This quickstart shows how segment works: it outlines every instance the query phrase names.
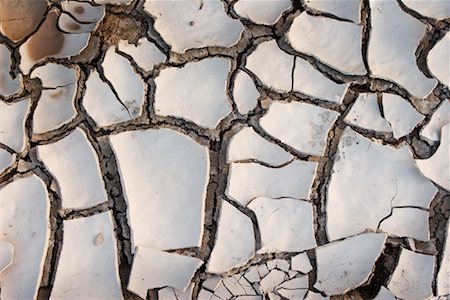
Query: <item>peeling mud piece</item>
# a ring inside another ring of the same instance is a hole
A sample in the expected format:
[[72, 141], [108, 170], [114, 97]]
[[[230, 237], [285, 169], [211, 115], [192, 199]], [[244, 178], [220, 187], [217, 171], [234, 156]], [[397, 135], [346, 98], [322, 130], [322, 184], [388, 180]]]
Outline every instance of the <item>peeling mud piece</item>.
[[96, 28], [97, 24], [95, 23], [80, 23], [73, 18], [69, 15], [65, 13], [62, 13], [59, 17], [58, 21], [58, 25], [61, 30], [67, 33], [88, 33], [92, 31]]
[[311, 203], [300, 200], [288, 198], [275, 199], [267, 198], [256, 198], [247, 206], [254, 211], [256, 215], [261, 234], [261, 248], [257, 253], [286, 252], [298, 252], [313, 248], [316, 246], [314, 234], [313, 213], [313, 208]]
[[287, 279], [287, 278], [286, 274], [282, 271], [278, 270], [271, 270], [269, 274], [264, 277], [260, 282], [262, 292], [265, 294], [272, 292], [275, 288], [276, 287]]
[[[301, 289], [308, 289], [309, 284], [309, 280], [308, 276], [304, 275], [305, 276], [300, 276], [298, 277], [284, 282], [277, 287], [277, 289], [282, 288], [290, 290]], [[289, 298], [287, 299], [291, 299], [293, 298]], [[306, 295], [306, 290], [305, 293]]]
[[450, 237], [449, 233], [450, 225], [450, 220], [447, 222], [446, 241], [443, 252], [442, 260], [439, 271], [437, 275], [437, 295], [440, 296], [450, 295]]
[[114, 94], [108, 84], [102, 81], [97, 70], [92, 70], [86, 82], [86, 91], [83, 100], [83, 105], [87, 112], [92, 118], [98, 126], [107, 126], [131, 120], [131, 118], [125, 106], [120, 103], [120, 102]]
[[295, 160], [285, 166], [277, 168], [266, 167], [257, 163], [232, 163], [230, 168], [228, 185], [225, 194], [245, 206], [253, 199], [257, 197], [268, 197], [273, 198], [288, 197], [309, 200], [311, 189], [317, 166], [315, 162]]
[[450, 123], [450, 100], [446, 98], [440, 105], [433, 114], [428, 124], [421, 129], [420, 136], [432, 142], [439, 141], [441, 140], [441, 131], [444, 126], [448, 123]]
[[[23, 86], [22, 81], [22, 76], [23, 75], [19, 74], [13, 79], [10, 73], [12, 62], [11, 55], [11, 51], [4, 45], [0, 43], [0, 96], [7, 97], [18, 93], [22, 91]], [[0, 2], [0, 12], [1, 8], [2, 2]]]
[[307, 292], [308, 292], [309, 280], [308, 276], [301, 276], [284, 282], [278, 286], [277, 286], [275, 291], [280, 295], [288, 299], [303, 299]]
[[450, 17], [450, 1], [436, 0], [423, 1], [411, 0], [403, 0], [402, 2], [408, 7], [414, 10], [420, 14], [424, 16], [440, 20], [441, 19], [445, 19]]
[[37, 151], [38, 157], [42, 160], [44, 164], [57, 180], [59, 185], [62, 201], [62, 208], [73, 209], [79, 209], [88, 208], [107, 201], [107, 195], [105, 190], [99, 165], [99, 161], [95, 151], [87, 138], [86, 133], [82, 130], [76, 127], [69, 135], [54, 143], [38, 146]]
[[47, 0], [16, 0], [12, 1], [8, 0], [0, 0], [0, 33], [9, 39], [14, 42], [18, 42], [33, 32], [37, 27], [47, 11]]
[[26, 99], [14, 103], [8, 104], [0, 100], [0, 142], [17, 152], [23, 152], [26, 145], [25, 122], [26, 117], [29, 107], [30, 99]]
[[[414, 206], [428, 209], [431, 201], [437, 192], [437, 188], [428, 180], [419, 173], [416, 167], [411, 153], [407, 145], [403, 144], [397, 148], [380, 144], [366, 138], [347, 127], [344, 131], [339, 144], [328, 190], [327, 213], [327, 233], [330, 240], [336, 240], [351, 235], [363, 232], [367, 229], [376, 230], [380, 221], [391, 213], [391, 208], [397, 206]], [[402, 224], [407, 227], [413, 224]]]
[[373, 299], [376, 300], [396, 300], [395, 296], [386, 288], [383, 286], [381, 286], [381, 288], [379, 292], [375, 298]]
[[424, 299], [432, 296], [432, 289], [431, 287], [433, 279], [433, 273], [435, 265], [435, 257], [430, 255], [426, 255], [414, 252], [406, 249], [402, 249], [397, 266], [393, 273], [387, 287], [397, 298], [415, 300]]
[[387, 94], [383, 94], [382, 103], [386, 120], [388, 121], [392, 128], [394, 138], [398, 139], [412, 132], [412, 130], [416, 127], [418, 123], [422, 121], [425, 117], [421, 114], [407, 101], [401, 97], [393, 94]]
[[157, 288], [168, 286], [183, 291], [187, 289], [192, 278], [195, 272], [203, 263], [200, 259], [181, 255], [173, 253], [169, 253], [149, 248], [142, 247], [138, 247], [134, 257], [128, 287], [129, 290], [145, 299], [147, 294], [147, 290]]
[[[105, 14], [105, 7], [101, 5], [93, 5], [89, 2], [71, 1], [66, 0], [61, 3], [62, 10], [68, 12], [75, 17], [77, 21], [85, 23], [94, 23], [98, 22], [102, 20]], [[117, 2], [117, 0], [114, 1]]]
[[398, 83], [408, 90], [411, 94], [419, 98], [425, 97], [433, 90], [437, 83], [435, 79], [427, 78], [418, 68], [416, 61], [415, 52], [420, 40], [425, 33], [426, 25], [405, 12], [401, 9], [396, 1], [370, 0], [371, 16], [371, 31], [368, 50], [368, 62], [373, 75], [388, 79]]
[[[442, 83], [450, 87], [450, 72], [449, 68], [450, 62], [450, 32], [446, 32], [448, 33], [432, 48], [428, 54], [427, 59], [428, 68], [435, 77]], [[450, 11], [450, 2], [446, 1], [442, 1], [442, 3], [446, 3], [448, 7], [449, 5], [448, 11]]]
[[328, 0], [306, 0], [305, 2], [308, 7], [324, 12], [329, 13], [340, 18], [346, 19], [358, 24], [360, 23], [360, 18], [361, 0], [332, 1]]
[[325, 154], [326, 142], [327, 142], [328, 132], [339, 115], [337, 112], [306, 103], [294, 102], [287, 103], [275, 102], [270, 107], [267, 114], [260, 119], [260, 125], [266, 132], [282, 142], [291, 146], [302, 153], [321, 156]]
[[374, 267], [376, 261], [383, 251], [387, 235], [378, 233], [367, 233], [351, 237], [316, 248], [317, 270], [317, 280], [314, 287], [323, 292], [329, 296], [344, 294], [349, 291], [364, 284], [370, 276]]
[[215, 244], [211, 254], [207, 269], [208, 273], [223, 273], [235, 268], [239, 267], [246, 263], [255, 253], [255, 242], [252, 222], [250, 218], [241, 212], [236, 208], [227, 202], [223, 200], [218, 226], [218, 231]]
[[269, 1], [247, 0], [240, 0], [233, 3], [233, 7], [236, 13], [241, 17], [249, 20], [256, 24], [267, 25], [274, 25], [281, 17], [284, 12], [288, 10], [292, 7], [292, 2], [289, 0], [275, 0]]
[[432, 157], [424, 160], [416, 160], [416, 163], [421, 173], [431, 180], [445, 189], [450, 190], [450, 155], [449, 157], [450, 149], [450, 122], [442, 128], [442, 139], [439, 147]]
[[201, 48], [211, 46], [230, 47], [237, 43], [244, 29], [240, 21], [230, 18], [225, 12], [224, 6], [220, 0], [211, 0], [201, 1], [200, 8], [197, 2], [191, 0], [169, 1], [151, 1], [147, 0], [144, 5], [144, 9], [155, 18], [155, 29], [170, 46], [174, 52], [183, 53], [187, 50], [193, 48]]
[[11, 265], [13, 261], [14, 251], [14, 247], [11, 243], [3, 241], [0, 240], [0, 274]]
[[293, 155], [287, 152], [279, 146], [265, 139], [255, 132], [253, 128], [249, 127], [244, 127], [231, 138], [228, 148], [227, 157], [227, 162], [232, 162], [249, 160], [253, 159], [264, 162], [273, 166], [279, 166], [293, 160]]
[[190, 284], [189, 286], [184, 292], [179, 290], [168, 287], [163, 288], [158, 291], [158, 298], [162, 300], [191, 300], [192, 298], [192, 294], [194, 285]]
[[233, 99], [237, 107], [239, 113], [243, 115], [248, 113], [256, 107], [257, 103], [257, 99], [261, 96], [255, 85], [252, 79], [246, 72], [239, 70], [236, 76], [234, 81], [233, 92]]
[[256, 293], [255, 292], [248, 281], [240, 274], [236, 274], [236, 275], [227, 277], [222, 281], [224, 286], [235, 296], [255, 295]]
[[340, 21], [326, 17], [308, 15], [305, 11], [295, 18], [287, 34], [288, 39], [293, 48], [300, 52], [315, 56], [324, 63], [329, 65], [344, 73], [356, 75], [365, 75], [367, 71], [364, 66], [362, 55], [362, 31], [363, 27], [349, 22]]
[[125, 132], [110, 136], [112, 147], [117, 157], [121, 181], [124, 188], [124, 196], [128, 205], [127, 211], [132, 233], [132, 242], [133, 246], [149, 247], [162, 250], [195, 247], [200, 247], [203, 231], [206, 191], [209, 175], [209, 157], [207, 148], [198, 144], [189, 137], [170, 129], [151, 130]]
[[337, 103], [341, 103], [343, 97], [347, 87], [347, 84], [339, 84], [329, 79], [305, 60], [296, 56], [296, 60], [293, 78], [294, 83], [293, 87], [293, 91], [297, 91], [309, 96], [311, 96], [323, 100]]
[[414, 208], [410, 208], [406, 207], [404, 208], [393, 208], [391, 216], [381, 222], [380, 229], [392, 235], [400, 237], [411, 237], [417, 240], [422, 241], [427, 241], [430, 239], [429, 228], [429, 213], [420, 209]]
[[[113, 233], [114, 228], [110, 211], [92, 216], [64, 221], [63, 227], [64, 229], [63, 246], [61, 252], [51, 295], [50, 299], [123, 299], [121, 291], [119, 275], [118, 274], [116, 240]], [[103, 238], [103, 243], [95, 243], [100, 234]]]
[[300, 273], [306, 274], [310, 272], [313, 268], [309, 260], [308, 256], [305, 252], [297, 255], [291, 258], [291, 260], [292, 270], [296, 270], [302, 272]]
[[13, 164], [16, 158], [16, 154], [12, 154], [5, 150], [1, 148], [0, 149], [0, 174]]
[[[155, 80], [156, 87], [154, 108], [155, 107], [156, 114], [163, 116], [173, 116], [183, 118], [193, 122], [200, 126], [213, 129], [218, 125], [221, 120], [231, 112], [231, 107], [226, 94], [226, 81], [231, 65], [231, 60], [224, 58], [208, 58], [200, 61], [188, 63], [181, 68], [167, 68], [161, 71], [159, 76]], [[165, 1], [157, 1], [151, 3], [165, 3]], [[178, 5], [181, 2], [172, 2]], [[208, 1], [204, 3], [212, 3]], [[169, 1], [166, 3], [173, 3]]]
[[392, 132], [392, 128], [388, 121], [383, 118], [379, 109], [377, 101], [377, 94], [371, 93], [364, 93], [360, 94], [347, 115], [344, 120], [347, 124], [351, 124], [356, 126], [362, 128], [379, 132]]
[[35, 175], [15, 180], [4, 187], [0, 191], [0, 203], [1, 207], [0, 230], [1, 240], [10, 243], [14, 246], [14, 255], [12, 264], [0, 274], [1, 295], [3, 299], [36, 299], [41, 280], [43, 268], [48, 246], [50, 232], [49, 215], [49, 200], [46, 187], [43, 181]]
[[[294, 64], [294, 56], [288, 54], [280, 49], [275, 40], [269, 40], [258, 45], [256, 49], [247, 57], [246, 68], [256, 75], [265, 85], [274, 90], [280, 92], [287, 92], [291, 90], [292, 77], [292, 71]], [[270, 59], [266, 58], [270, 57]]]
[[131, 56], [138, 66], [146, 72], [152, 71], [154, 66], [164, 62], [166, 58], [165, 54], [153, 43], [146, 38], [140, 38], [136, 45], [130, 44], [124, 40], [120, 40], [118, 44], [118, 50], [127, 54]]
[[23, 74], [27, 75], [35, 64], [50, 57], [55, 58], [69, 58], [78, 54], [85, 48], [87, 47], [90, 36], [90, 33], [70, 34], [66, 34], [58, 29], [58, 21], [59, 15], [58, 11], [55, 9], [48, 13], [44, 22], [40, 27], [25, 43], [21, 45], [19, 50], [21, 57], [20, 69], [22, 70]]
[[145, 100], [146, 89], [144, 81], [139, 75], [135, 73], [128, 59], [115, 52], [114, 46], [111, 46], [107, 51], [102, 65], [106, 78], [110, 81], [117, 93], [120, 100], [126, 107], [131, 117], [135, 118], [141, 115], [143, 109], [142, 106]]

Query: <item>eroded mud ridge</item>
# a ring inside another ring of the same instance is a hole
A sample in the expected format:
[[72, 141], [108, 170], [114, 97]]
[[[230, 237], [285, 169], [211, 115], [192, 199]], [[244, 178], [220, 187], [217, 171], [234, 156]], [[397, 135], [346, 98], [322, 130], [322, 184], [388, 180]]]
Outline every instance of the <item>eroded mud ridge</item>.
[[0, 299], [158, 299], [162, 300], [289, 299], [450, 299], [450, 240], [448, 233], [450, 210], [450, 102], [449, 97], [450, 1], [401, 0], [291, 0], [262, 1], [242, 0], [78, 0], [0, 0]]

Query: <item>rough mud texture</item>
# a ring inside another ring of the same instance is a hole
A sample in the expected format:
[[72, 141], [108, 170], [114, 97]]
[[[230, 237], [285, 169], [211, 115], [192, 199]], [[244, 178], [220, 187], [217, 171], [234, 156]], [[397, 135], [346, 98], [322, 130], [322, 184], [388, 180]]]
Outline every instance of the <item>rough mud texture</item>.
[[[310, 1], [305, 0], [254, 2], [245, 0], [121, 1], [0, 1], [0, 77], [0, 248], [0, 299], [6, 299], [317, 299], [450, 299], [448, 223], [450, 218], [449, 136], [450, 116], [448, 78], [436, 77], [426, 58], [435, 45], [449, 37], [450, 23], [446, 1], [437, 1], [435, 10], [407, 6], [409, 1], [391, 0], [393, 6], [377, 7], [380, 0]], [[37, 227], [31, 236], [26, 235], [33, 224], [19, 214], [20, 201], [38, 200], [47, 214], [48, 236], [39, 242], [31, 259], [23, 245], [46, 234]], [[423, 96], [408, 84], [410, 68], [398, 73], [396, 68], [376, 65], [382, 58], [375, 55], [368, 59], [368, 52], [410, 56], [422, 91], [432, 86]], [[44, 183], [46, 189], [21, 199], [21, 193], [31, 187], [25, 177]], [[404, 28], [385, 40], [371, 39], [373, 31], [393, 30]], [[396, 17], [382, 23], [383, 13], [392, 10], [411, 22], [397, 24]], [[441, 57], [444, 69], [450, 55], [449, 50]], [[362, 72], [347, 72], [354, 62]], [[71, 144], [70, 138], [75, 131], [82, 136]], [[360, 54], [345, 61], [347, 51]], [[416, 162], [427, 162], [427, 173]], [[66, 67], [55, 72], [52, 63]], [[355, 31], [358, 42], [348, 43]], [[376, 77], [372, 70], [386, 74]], [[62, 16], [71, 20], [65, 25]]]

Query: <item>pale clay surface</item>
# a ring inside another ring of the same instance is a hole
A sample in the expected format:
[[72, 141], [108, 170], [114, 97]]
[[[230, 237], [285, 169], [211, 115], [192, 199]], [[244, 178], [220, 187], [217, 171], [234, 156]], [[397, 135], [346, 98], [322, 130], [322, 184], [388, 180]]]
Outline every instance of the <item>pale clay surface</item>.
[[0, 142], [5, 145], [17, 152], [20, 152], [24, 150], [26, 140], [25, 129], [25, 121], [26, 115], [29, 109], [29, 101], [30, 100], [26, 99], [15, 103], [8, 104], [4, 102], [0, 102]]
[[286, 198], [275, 199], [265, 198], [256, 198], [247, 206], [255, 212], [261, 232], [261, 240], [262, 246], [258, 253], [283, 252], [298, 252], [313, 248], [317, 245], [314, 238], [312, 205], [308, 202], [296, 199]]
[[419, 1], [237, 0], [33, 0], [0, 0], [0, 299], [76, 299], [245, 300], [348, 299], [446, 299], [450, 296], [449, 235], [450, 175], [449, 2], [440, 0]]
[[[429, 94], [437, 84], [437, 80], [428, 78], [419, 70], [416, 64], [414, 54], [420, 40], [425, 32], [426, 26], [418, 20], [402, 11], [396, 2], [392, 1], [374, 0], [370, 0], [370, 7], [373, 12], [372, 17], [372, 25], [373, 29], [370, 38], [368, 53], [368, 63], [373, 75], [392, 80], [396, 82], [408, 90], [412, 95], [422, 98]], [[408, 73], [403, 71], [408, 69]]]
[[297, 91], [310, 96], [323, 100], [333, 102], [340, 103], [346, 89], [346, 84], [339, 84], [326, 77], [305, 60], [297, 57], [295, 61], [295, 67], [293, 77], [293, 91]]
[[19, 93], [22, 88], [22, 76], [20, 73], [17, 77], [13, 78], [9, 72], [12, 64], [11, 53], [7, 47], [0, 43], [0, 96], [7, 97]]
[[285, 164], [293, 160], [293, 156], [280, 147], [270, 142], [255, 132], [253, 128], [249, 127], [244, 127], [231, 138], [228, 148], [227, 159], [228, 162], [237, 162], [250, 161], [254, 160], [263, 162], [275, 167]]
[[397, 267], [394, 272], [387, 287], [397, 297], [404, 299], [424, 299], [432, 295], [431, 284], [432, 284], [433, 272], [435, 262], [435, 258], [430, 255], [426, 255], [414, 252], [406, 249], [402, 249]]
[[[150, 247], [161, 250], [193, 247], [199, 246], [203, 230], [204, 202], [209, 164], [208, 154], [205, 148], [186, 136], [175, 131], [167, 129], [126, 132], [111, 136], [111, 143], [118, 160], [121, 177], [128, 206], [128, 215], [132, 232], [132, 240], [134, 246]], [[162, 229], [165, 233], [164, 238], [160, 238], [158, 234]], [[135, 158], [130, 160], [129, 156]]]
[[30, 74], [31, 78], [39, 78], [42, 82], [42, 84], [45, 89], [43, 90], [37, 106], [34, 112], [33, 123], [33, 133], [42, 133], [53, 130], [71, 121], [76, 115], [76, 109], [74, 103], [77, 91], [77, 72], [70, 68], [57, 64], [48, 64], [37, 68]]
[[237, 20], [231, 18], [226, 15], [223, 9], [223, 4], [218, 0], [209, 0], [203, 1], [202, 9], [199, 9], [199, 5], [195, 1], [185, 0], [179, 1], [147, 1], [143, 7], [147, 12], [155, 17], [155, 28], [161, 35], [166, 42], [171, 45], [173, 51], [182, 53], [191, 48], [201, 48], [207, 46], [216, 46], [229, 47], [233, 45], [238, 41], [244, 26]]
[[[291, 87], [291, 72], [294, 62], [294, 57], [282, 51], [277, 45], [276, 41], [271, 40], [259, 44], [255, 50], [248, 56], [247, 61], [246, 68], [256, 75], [264, 84], [276, 91], [285, 92], [290, 91]], [[271, 59], [267, 61], [267, 57], [271, 57]]]
[[107, 201], [107, 195], [105, 190], [100, 168], [98, 166], [98, 158], [84, 131], [76, 127], [69, 135], [58, 141], [51, 144], [38, 146], [38, 156], [58, 181], [61, 188], [62, 208], [88, 208]]
[[337, 241], [316, 249], [317, 262], [318, 266], [317, 281], [315, 285], [316, 288], [323, 291], [328, 295], [337, 295], [342, 294], [364, 283], [370, 275], [376, 261], [383, 249], [386, 238], [385, 234], [368, 233], [348, 238], [343, 241]]
[[266, 167], [257, 163], [232, 163], [230, 168], [229, 179], [226, 194], [240, 203], [245, 206], [252, 200], [259, 196], [263, 196], [273, 198], [288, 197], [300, 199], [310, 199], [310, 192], [317, 165], [317, 163], [295, 160], [285, 166], [277, 168]]
[[257, 99], [259, 98], [260, 94], [257, 89], [252, 79], [248, 74], [243, 71], [239, 71], [236, 77], [233, 89], [233, 98], [238, 110], [240, 114], [244, 115], [248, 113], [256, 107], [257, 103]]
[[105, 73], [105, 77], [109, 80], [116, 91], [122, 105], [125, 106], [131, 118], [137, 118], [142, 112], [142, 106], [144, 102], [145, 94], [145, 86], [143, 81], [138, 74], [135, 73], [130, 63], [126, 58], [115, 52], [115, 48], [110, 47], [106, 53], [102, 66]]
[[427, 177], [445, 189], [450, 190], [450, 161], [449, 157], [450, 149], [450, 123], [447, 123], [442, 129], [442, 139], [439, 147], [432, 157], [424, 160], [416, 160], [416, 163], [420, 171]]
[[255, 245], [253, 227], [251, 220], [237, 209], [227, 202], [223, 202], [219, 222], [217, 237], [217, 241], [211, 255], [208, 265], [208, 272], [213, 273], [223, 273], [240, 266], [247, 262], [254, 254]]
[[367, 94], [363, 93], [365, 94], [360, 94], [356, 101], [347, 115], [344, 119], [346, 123], [354, 125], [361, 128], [372, 130], [379, 132], [392, 132], [392, 129], [388, 121], [383, 118], [379, 109], [377, 101], [377, 94]]
[[[428, 67], [433, 75], [442, 83], [450, 87], [450, 71], [448, 67], [450, 63], [449, 53], [450, 51], [450, 33], [447, 33], [431, 50], [428, 55], [427, 59]], [[447, 3], [449, 7], [448, 9], [450, 12], [450, 4]]]
[[86, 83], [86, 92], [83, 99], [83, 105], [87, 112], [93, 119], [98, 126], [107, 126], [122, 122], [129, 121], [131, 118], [126, 106], [122, 104], [114, 94], [110, 87], [107, 83], [103, 82], [96, 70], [94, 70], [90, 73]]
[[367, 73], [363, 62], [361, 50], [361, 40], [362, 26], [325, 17], [312, 16], [304, 12], [294, 19], [294, 21], [287, 35], [289, 41], [293, 48], [300, 52], [314, 56], [342, 72], [352, 74], [362, 75]]
[[[403, 146], [398, 149], [382, 145], [367, 139], [347, 127], [342, 136], [329, 187], [327, 208], [328, 214], [328, 236], [332, 241], [346, 236], [363, 232], [367, 228], [376, 230], [380, 221], [389, 215], [393, 206], [413, 206], [427, 208], [438, 190], [431, 182], [421, 175], [415, 166], [415, 163], [407, 147]], [[382, 190], [375, 194], [371, 192], [378, 186], [383, 186]], [[353, 214], [351, 209], [356, 209], [359, 214]], [[407, 223], [402, 226], [411, 226]], [[369, 207], [367, 203], [373, 203]]]
[[[173, 253], [169, 253], [149, 248], [142, 247], [138, 247], [131, 272], [128, 288], [144, 298], [148, 288], [149, 289], [167, 286], [171, 286], [182, 291], [188, 287], [189, 282], [197, 268], [202, 265], [202, 261], [198, 259]], [[150, 274], [147, 270], [151, 270]]]
[[[326, 138], [329, 130], [338, 116], [338, 113], [309, 104], [296, 102], [286, 103], [277, 102], [272, 104], [268, 112], [260, 121], [261, 127], [269, 134], [297, 150], [303, 153], [320, 156], [324, 154], [326, 143]], [[285, 131], [286, 126], [292, 126], [304, 129], [301, 131]]]
[[445, 99], [438, 107], [434, 112], [428, 124], [421, 129], [420, 135], [427, 140], [432, 142], [436, 141], [440, 141], [442, 137], [441, 131], [444, 126], [448, 123], [450, 123], [450, 101]]
[[276, 23], [280, 18], [283, 12], [291, 8], [293, 4], [288, 0], [273, 0], [269, 1], [247, 0], [238, 0], [233, 6], [233, 7], [237, 14], [244, 18], [252, 21], [257, 24], [268, 25], [272, 25]]
[[360, 22], [360, 11], [361, 7], [360, 0], [335, 1], [325, 0], [306, 0], [305, 2], [308, 7], [316, 9], [320, 11], [326, 12], [341, 18], [345, 19], [350, 20], [357, 24]]
[[15, 160], [16, 156], [15, 154], [12, 154], [6, 150], [0, 148], [0, 174], [6, 170], [6, 169], [12, 165]]
[[66, 221], [64, 223], [64, 237], [65, 243], [61, 253], [60, 261], [57, 271], [54, 285], [50, 299], [68, 299], [72, 298], [93, 299], [123, 299], [121, 292], [118, 274], [116, 242], [113, 232], [112, 218], [110, 213], [106, 212], [94, 216]]
[[230, 68], [230, 60], [222, 58], [212, 58], [190, 63], [181, 68], [171, 68], [163, 70], [160, 75], [155, 81], [156, 85], [155, 100], [155, 110], [158, 115], [167, 116], [176, 116], [193, 122], [203, 127], [214, 129], [225, 116], [230, 113], [231, 109], [226, 93], [226, 82], [227, 74]]
[[0, 225], [1, 240], [10, 243], [14, 248], [12, 263], [9, 267], [0, 274], [0, 278], [2, 298], [9, 299], [35, 299], [37, 295], [40, 283], [44, 261], [48, 246], [50, 233], [48, 217], [50, 206], [48, 195], [44, 182], [40, 178], [35, 175], [19, 179], [8, 184], [0, 190], [0, 198], [1, 212]]

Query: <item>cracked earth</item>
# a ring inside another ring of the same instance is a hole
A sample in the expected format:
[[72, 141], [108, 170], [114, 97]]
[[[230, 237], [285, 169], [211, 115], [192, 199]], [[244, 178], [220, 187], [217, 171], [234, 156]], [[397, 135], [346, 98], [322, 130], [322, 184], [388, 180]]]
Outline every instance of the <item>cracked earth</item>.
[[450, 1], [385, 0], [281, 0], [263, 1], [241, 0], [0, 0], [0, 299], [158, 299], [162, 300], [353, 299], [450, 299], [450, 240], [448, 233], [450, 210], [450, 77]]

